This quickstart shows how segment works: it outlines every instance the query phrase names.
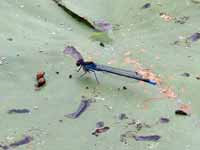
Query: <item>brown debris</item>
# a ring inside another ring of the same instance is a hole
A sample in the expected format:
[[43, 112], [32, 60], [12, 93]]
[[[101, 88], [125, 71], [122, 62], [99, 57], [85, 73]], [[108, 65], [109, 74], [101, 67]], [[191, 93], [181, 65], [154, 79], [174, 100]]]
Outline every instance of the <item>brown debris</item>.
[[36, 75], [37, 84], [35, 86], [35, 90], [40, 90], [40, 88], [46, 84], [46, 79], [44, 78], [45, 72], [41, 71], [39, 71]]
[[200, 76], [197, 76], [196, 79], [199, 80], [200, 80]]
[[[175, 112], [176, 114], [180, 115], [180, 114], [183, 115], [184, 114], [184, 115], [190, 115], [192, 111], [192, 108], [190, 104], [179, 104], [178, 109], [176, 110], [176, 112]], [[183, 112], [181, 113], [181, 112]], [[177, 113], [178, 112], [178, 113]]]
[[46, 82], [45, 78], [40, 78], [38, 81], [38, 85], [36, 86], [40, 87], [43, 86]]
[[45, 73], [46, 72], [40, 71], [39, 71], [36, 76], [36, 79], [39, 80], [39, 79], [44, 77]]
[[175, 18], [167, 14], [162, 12], [161, 14], [160, 12], [160, 16], [164, 21], [169, 22], [173, 20]]
[[173, 99], [177, 97], [174, 91], [169, 87], [167, 88], [161, 88], [160, 92], [166, 96], [168, 98], [172, 98]]
[[107, 127], [97, 128], [93, 133], [92, 131], [92, 135], [98, 136], [102, 133], [106, 132], [111, 128], [109, 127], [105, 126]]

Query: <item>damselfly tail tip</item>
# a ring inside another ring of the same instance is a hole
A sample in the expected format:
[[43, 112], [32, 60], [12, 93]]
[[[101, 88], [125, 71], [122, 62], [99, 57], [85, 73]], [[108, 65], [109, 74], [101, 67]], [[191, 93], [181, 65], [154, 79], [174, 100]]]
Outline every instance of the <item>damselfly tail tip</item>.
[[156, 81], [152, 80], [149, 80], [149, 83], [153, 85], [156, 85], [157, 84]]

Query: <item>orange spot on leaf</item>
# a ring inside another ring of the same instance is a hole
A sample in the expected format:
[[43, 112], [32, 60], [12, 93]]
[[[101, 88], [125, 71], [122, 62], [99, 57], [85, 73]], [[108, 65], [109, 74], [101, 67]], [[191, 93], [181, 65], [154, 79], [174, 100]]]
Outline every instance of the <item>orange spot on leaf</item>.
[[113, 59], [113, 60], [108, 61], [107, 64], [110, 65], [116, 63], [116, 60]]
[[141, 49], [140, 48], [139, 53], [144, 53], [148, 50], [144, 49]]
[[170, 98], [176, 98], [177, 97], [175, 93], [172, 89], [168, 87], [169, 88], [161, 88], [161, 91], [159, 91], [167, 97]]
[[129, 57], [125, 57], [124, 62], [126, 64], [136, 64], [138, 61], [134, 59], [132, 59]]
[[179, 104], [178, 109], [183, 111], [187, 113], [187, 114], [191, 114], [192, 110], [192, 108], [190, 104]]
[[174, 19], [175, 18], [165, 13], [161, 13], [160, 16], [164, 21], [168, 22]]
[[132, 54], [130, 53], [132, 52], [128, 51], [124, 53], [124, 56], [128, 56]]

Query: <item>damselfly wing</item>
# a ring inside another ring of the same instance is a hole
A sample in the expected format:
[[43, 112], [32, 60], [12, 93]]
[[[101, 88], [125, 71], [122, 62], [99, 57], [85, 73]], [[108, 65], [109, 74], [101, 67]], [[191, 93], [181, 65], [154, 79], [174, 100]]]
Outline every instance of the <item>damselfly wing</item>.
[[83, 60], [83, 58], [81, 54], [80, 55], [80, 51], [79, 53], [76, 48], [72, 46], [67, 46], [66, 48], [65, 46], [64, 53], [71, 56], [77, 61]]
[[109, 66], [96, 64], [96, 69], [95, 67], [96, 71], [100, 71], [105, 72], [116, 74], [122, 76], [130, 77], [131, 78], [135, 78], [133, 77], [138, 78], [142, 78], [142, 76], [136, 72], [135, 71], [131, 71], [123, 69], [111, 67]]

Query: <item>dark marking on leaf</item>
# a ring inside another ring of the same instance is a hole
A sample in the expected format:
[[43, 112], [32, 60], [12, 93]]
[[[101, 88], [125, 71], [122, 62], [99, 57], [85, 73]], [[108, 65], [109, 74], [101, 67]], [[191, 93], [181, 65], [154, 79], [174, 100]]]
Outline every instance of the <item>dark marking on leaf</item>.
[[71, 73], [69, 76], [69, 79], [73, 78], [72, 77]]
[[200, 77], [198, 76], [195, 78], [198, 80], [200, 80]]
[[188, 113], [182, 110], [176, 110], [175, 113], [177, 115], [181, 115], [186, 116], [190, 115]]
[[8, 150], [9, 148], [9, 146], [3, 145], [0, 144], [0, 148], [2, 148], [4, 150]]
[[124, 113], [120, 113], [118, 117], [119, 121], [120, 120], [128, 119], [127, 115]]
[[97, 128], [93, 133], [92, 131], [92, 135], [99, 136], [99, 134], [103, 133], [109, 130], [110, 128], [111, 127], [106, 127], [108, 126], [101, 128]]
[[96, 123], [96, 128], [100, 128], [104, 127], [104, 122], [102, 121], [100, 121]]
[[181, 76], [186, 77], [190, 77], [190, 73], [184, 72], [186, 73], [182, 73]]
[[169, 118], [167, 118], [161, 117], [160, 119], [160, 123], [169, 123], [170, 122]]
[[100, 42], [100, 46], [103, 47], [105, 47], [104, 43]]
[[191, 2], [193, 2], [195, 4], [200, 4], [200, 1], [198, 0], [191, 0]]
[[141, 123], [136, 123], [136, 127], [137, 131], [139, 131], [143, 128], [143, 124]]
[[24, 138], [20, 140], [10, 144], [9, 147], [16, 147], [30, 143], [32, 140], [33, 142], [33, 137], [29, 136], [25, 136]]
[[64, 120], [59, 120], [60, 123], [64, 122], [62, 121]]
[[78, 118], [86, 109], [90, 106], [91, 100], [81, 100], [81, 102], [78, 108], [75, 112], [65, 115], [65, 117], [71, 118], [74, 119]]
[[152, 135], [144, 136], [140, 136], [134, 135], [133, 138], [137, 141], [157, 141], [162, 137], [158, 135]]
[[106, 32], [112, 29], [112, 25], [106, 21], [104, 20], [97, 20], [93, 22], [94, 24], [95, 29], [101, 32]]
[[151, 3], [147, 3], [143, 5], [142, 8], [143, 9], [150, 8], [151, 7]]
[[6, 40], [10, 41], [13, 41], [13, 38], [9, 38]]
[[16, 113], [20, 114], [25, 113], [30, 113], [30, 110], [28, 109], [10, 109], [8, 112], [8, 114], [12, 114]]
[[189, 19], [189, 17], [187, 16], [182, 16], [184, 17], [175, 18], [175, 23], [181, 24], [185, 24]]
[[127, 87], [125, 86], [123, 86], [123, 90], [127, 90]]
[[200, 32], [198, 32], [191, 35], [191, 36], [186, 39], [188, 40], [192, 40], [190, 41], [195, 42], [200, 39]]

